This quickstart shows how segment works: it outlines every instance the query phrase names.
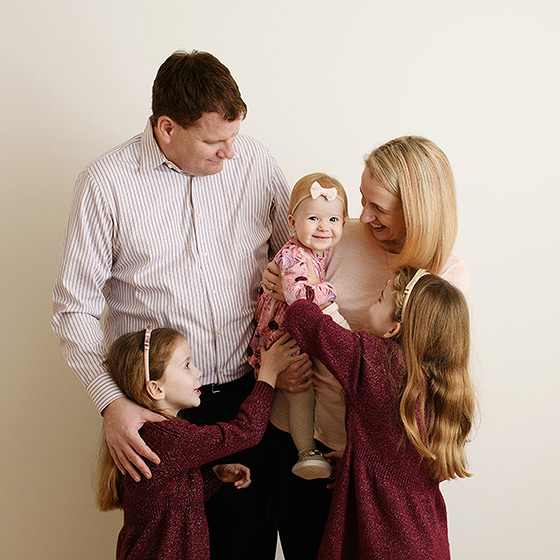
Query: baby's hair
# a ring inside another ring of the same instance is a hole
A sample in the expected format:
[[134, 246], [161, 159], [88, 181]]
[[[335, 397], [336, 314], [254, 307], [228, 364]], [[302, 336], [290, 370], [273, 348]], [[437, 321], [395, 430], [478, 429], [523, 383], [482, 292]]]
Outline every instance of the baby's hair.
[[401, 390], [399, 412], [408, 438], [422, 456], [428, 460], [430, 473], [439, 481], [457, 477], [468, 477], [465, 445], [473, 423], [475, 404], [475, 395], [469, 373], [470, 330], [468, 306], [462, 293], [443, 278], [433, 274], [422, 276], [411, 291], [403, 315], [402, 308], [405, 288], [416, 272], [415, 268], [405, 267], [397, 271], [393, 284], [396, 295], [395, 320], [402, 323], [398, 338], [403, 350], [406, 374]]
[[[144, 339], [146, 330], [125, 334], [120, 337], [110, 346], [104, 364], [110, 374], [126, 397], [140, 405], [153, 411], [165, 415], [165, 412], [156, 409], [152, 400], [146, 390], [144, 363]], [[106, 511], [121, 508], [122, 498], [121, 488], [122, 484], [122, 475], [116, 466], [112, 458], [103, 433], [100, 447], [95, 494], [96, 503], [99, 510]], [[156, 381], [162, 378], [166, 366], [170, 359], [177, 344], [184, 336], [178, 331], [168, 328], [153, 329], [151, 334], [149, 362], [150, 366], [150, 379]]]
[[326, 174], [318, 172], [306, 175], [297, 181], [292, 191], [288, 210], [288, 214], [292, 216], [298, 205], [306, 198], [311, 196], [310, 189], [313, 183], [318, 182], [324, 188], [336, 188], [338, 194], [337, 195], [341, 200], [343, 204], [343, 217], [345, 220], [348, 216], [348, 207], [347, 196], [344, 188], [338, 180]]

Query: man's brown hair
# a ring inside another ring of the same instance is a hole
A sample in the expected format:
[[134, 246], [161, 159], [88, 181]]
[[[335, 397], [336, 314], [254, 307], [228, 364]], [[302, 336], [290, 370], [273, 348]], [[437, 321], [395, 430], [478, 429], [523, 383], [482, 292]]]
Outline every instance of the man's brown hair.
[[225, 120], [231, 122], [246, 117], [247, 107], [241, 96], [238, 86], [227, 67], [211, 54], [194, 50], [193, 52], [176, 51], [161, 65], [154, 81], [152, 92], [152, 112], [154, 125], [161, 116], [167, 116], [184, 128], [191, 126], [205, 113], [217, 112], [221, 114]]

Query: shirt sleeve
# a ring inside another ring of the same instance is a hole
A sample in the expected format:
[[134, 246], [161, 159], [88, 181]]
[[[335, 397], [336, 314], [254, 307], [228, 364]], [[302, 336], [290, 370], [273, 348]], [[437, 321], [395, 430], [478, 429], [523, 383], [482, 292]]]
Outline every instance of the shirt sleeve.
[[336, 298], [336, 291], [333, 285], [327, 282], [321, 282], [317, 284], [309, 284], [309, 263], [304, 249], [292, 244], [288, 244], [282, 251], [277, 260], [280, 270], [284, 295], [287, 304], [289, 305], [298, 300], [305, 299], [313, 302], [319, 305], [334, 302]]
[[273, 258], [289, 238], [290, 234], [288, 221], [289, 189], [286, 178], [275, 159], [270, 155], [271, 172], [270, 179], [270, 185], [273, 193], [273, 204], [270, 213], [270, 218], [272, 222], [272, 234], [270, 240], [269, 260]]
[[439, 275], [460, 290], [465, 295], [467, 294], [470, 287], [470, 274], [464, 261], [453, 254], [451, 254], [441, 271]]
[[103, 289], [111, 276], [113, 223], [107, 202], [87, 172], [82, 172], [77, 179], [65, 234], [59, 271], [53, 291], [53, 312], [52, 327], [59, 340], [59, 344], [68, 364], [76, 373], [100, 412], [111, 402], [124, 395], [103, 366], [105, 351], [100, 321], [105, 304]]
[[204, 496], [204, 502], [207, 502], [221, 486], [222, 482], [218, 478], [212, 466], [207, 466], [202, 469], [203, 486]]

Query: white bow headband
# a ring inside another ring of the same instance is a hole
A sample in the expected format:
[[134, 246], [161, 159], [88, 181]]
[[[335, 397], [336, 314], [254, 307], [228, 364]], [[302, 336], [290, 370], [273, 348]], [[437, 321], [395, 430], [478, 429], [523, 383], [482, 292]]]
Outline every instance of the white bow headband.
[[328, 201], [332, 201], [337, 198], [343, 202], [344, 205], [344, 200], [338, 195], [338, 191], [335, 187], [329, 188], [325, 188], [320, 185], [316, 180], [311, 186], [308, 194], [301, 197], [293, 207], [291, 212], [293, 214], [299, 205], [306, 199], [310, 197], [315, 200], [320, 196], [322, 196]]

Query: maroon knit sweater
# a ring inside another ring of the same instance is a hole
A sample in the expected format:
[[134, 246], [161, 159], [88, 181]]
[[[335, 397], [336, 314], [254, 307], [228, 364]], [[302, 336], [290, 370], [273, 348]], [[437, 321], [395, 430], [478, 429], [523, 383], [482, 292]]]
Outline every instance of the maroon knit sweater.
[[313, 303], [301, 300], [288, 307], [286, 326], [303, 351], [318, 358], [340, 382], [346, 394], [347, 409], [346, 414], [347, 445], [338, 471], [332, 505], [319, 554], [319, 560], [375, 560], [446, 560], [450, 558], [445, 504], [437, 482], [430, 477], [417, 451], [407, 440], [398, 414], [397, 389], [403, 378], [404, 372], [402, 353], [398, 345], [363, 332], [355, 333], [340, 327]]
[[221, 484], [211, 468], [203, 465], [255, 445], [261, 440], [267, 425], [275, 394], [274, 388], [264, 382], [257, 382], [251, 394], [242, 405], [238, 414], [230, 423], [219, 423], [207, 426], [197, 426], [184, 420], [174, 420], [145, 424], [141, 431], [142, 438], [159, 456], [162, 462], [158, 465], [151, 465], [152, 478], [135, 483], [128, 474], [123, 480], [123, 497], [124, 525], [119, 534], [117, 546], [117, 560], [204, 560], [210, 558], [209, 537], [204, 508], [204, 503]]

